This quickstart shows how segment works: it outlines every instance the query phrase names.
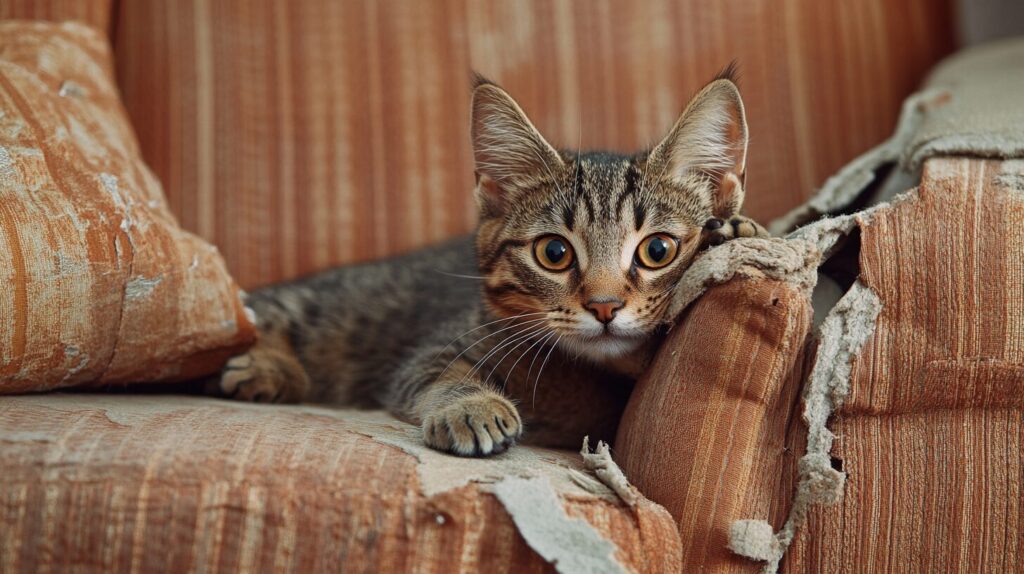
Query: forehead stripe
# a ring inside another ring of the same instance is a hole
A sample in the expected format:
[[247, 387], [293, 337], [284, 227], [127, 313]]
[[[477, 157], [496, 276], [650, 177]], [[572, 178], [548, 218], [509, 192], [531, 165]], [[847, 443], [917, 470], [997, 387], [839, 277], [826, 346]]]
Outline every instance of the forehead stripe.
[[638, 231], [642, 228], [646, 218], [646, 208], [639, 200], [635, 200], [633, 209], [634, 215], [635, 226], [635, 230]]
[[583, 162], [577, 162], [576, 168], [576, 172], [574, 176], [574, 182], [575, 186], [574, 193], [578, 200], [582, 200], [587, 211], [590, 221], [595, 221], [595, 209], [593, 201], [584, 184], [587, 176], [586, 172], [583, 168]]
[[633, 163], [629, 163], [625, 173], [623, 190], [616, 200], [613, 216], [618, 216], [621, 212], [622, 207], [628, 197], [635, 196], [638, 192], [637, 183], [638, 175], [638, 171]]

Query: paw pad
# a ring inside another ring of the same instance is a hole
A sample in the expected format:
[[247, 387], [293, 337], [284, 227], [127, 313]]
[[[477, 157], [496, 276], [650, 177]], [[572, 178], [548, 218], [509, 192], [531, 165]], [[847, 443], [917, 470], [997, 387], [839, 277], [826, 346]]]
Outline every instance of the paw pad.
[[727, 221], [717, 218], [708, 219], [705, 223], [704, 228], [706, 236], [705, 243], [710, 246], [717, 246], [735, 238], [748, 237], [768, 237], [769, 235], [766, 230], [752, 219], [742, 216], [734, 216]]

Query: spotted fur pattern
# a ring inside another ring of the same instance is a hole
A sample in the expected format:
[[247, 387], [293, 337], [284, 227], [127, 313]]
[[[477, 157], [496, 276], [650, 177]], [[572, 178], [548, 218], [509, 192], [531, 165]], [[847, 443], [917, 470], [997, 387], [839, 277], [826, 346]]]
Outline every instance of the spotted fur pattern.
[[[761, 226], [737, 214], [742, 203], [747, 134], [742, 102], [729, 70], [699, 92], [663, 141], [649, 151], [631, 155], [554, 149], [539, 133], [516, 102], [498, 86], [481, 78], [474, 87], [472, 127], [480, 220], [476, 235], [391, 260], [335, 269], [306, 279], [254, 292], [249, 302], [259, 317], [261, 340], [249, 353], [231, 360], [214, 386], [214, 392], [244, 399], [273, 402], [305, 401], [384, 408], [420, 427], [429, 446], [461, 455], [488, 455], [502, 452], [523, 437], [546, 446], [576, 447], [584, 435], [611, 440], [634, 380], [647, 365], [672, 317], [666, 315], [678, 281], [700, 249], [734, 237], [765, 234]], [[670, 238], [675, 247], [672, 262], [656, 269], [642, 264], [637, 252], [651, 235]], [[554, 235], [568, 247], [570, 266], [550, 270], [538, 257], [537, 242]]]

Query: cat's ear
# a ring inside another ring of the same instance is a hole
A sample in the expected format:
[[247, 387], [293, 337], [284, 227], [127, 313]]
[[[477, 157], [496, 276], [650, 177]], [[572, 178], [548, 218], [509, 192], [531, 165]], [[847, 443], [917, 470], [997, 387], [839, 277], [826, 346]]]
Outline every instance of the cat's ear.
[[732, 65], [723, 74], [703, 88], [691, 101], [666, 138], [653, 149], [650, 157], [661, 165], [663, 177], [672, 179], [682, 186], [689, 186], [696, 181], [710, 181], [714, 214], [718, 217], [726, 218], [738, 213], [744, 198], [743, 185], [748, 138], [744, 107], [738, 88], [732, 78], [733, 70]]
[[498, 208], [514, 198], [517, 192], [534, 186], [539, 180], [556, 177], [564, 168], [564, 162], [557, 152], [541, 135], [527, 117], [519, 105], [499, 86], [477, 75], [472, 100], [472, 117], [471, 132], [477, 180], [477, 196], [483, 210]]

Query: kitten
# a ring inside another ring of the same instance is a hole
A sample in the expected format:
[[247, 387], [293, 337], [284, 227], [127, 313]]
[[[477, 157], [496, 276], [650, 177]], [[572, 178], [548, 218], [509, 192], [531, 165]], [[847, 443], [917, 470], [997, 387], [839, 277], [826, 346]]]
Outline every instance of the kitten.
[[767, 235], [761, 226], [737, 214], [742, 203], [747, 134], [743, 104], [729, 68], [696, 95], [665, 139], [650, 151], [634, 155], [556, 150], [538, 132], [517, 103], [495, 83], [477, 78], [472, 100], [472, 132], [480, 223], [476, 235], [398, 258], [339, 269], [254, 292], [247, 303], [257, 312], [261, 340], [247, 353], [230, 360], [216, 383], [216, 392], [240, 399], [268, 402], [315, 402], [385, 408], [400, 418], [421, 426], [426, 445], [462, 456], [484, 456], [502, 452], [529, 432], [530, 442], [553, 447], [578, 447], [584, 435], [611, 440], [634, 381], [648, 364], [671, 317], [665, 315], [678, 280], [702, 247], [739, 236]]

